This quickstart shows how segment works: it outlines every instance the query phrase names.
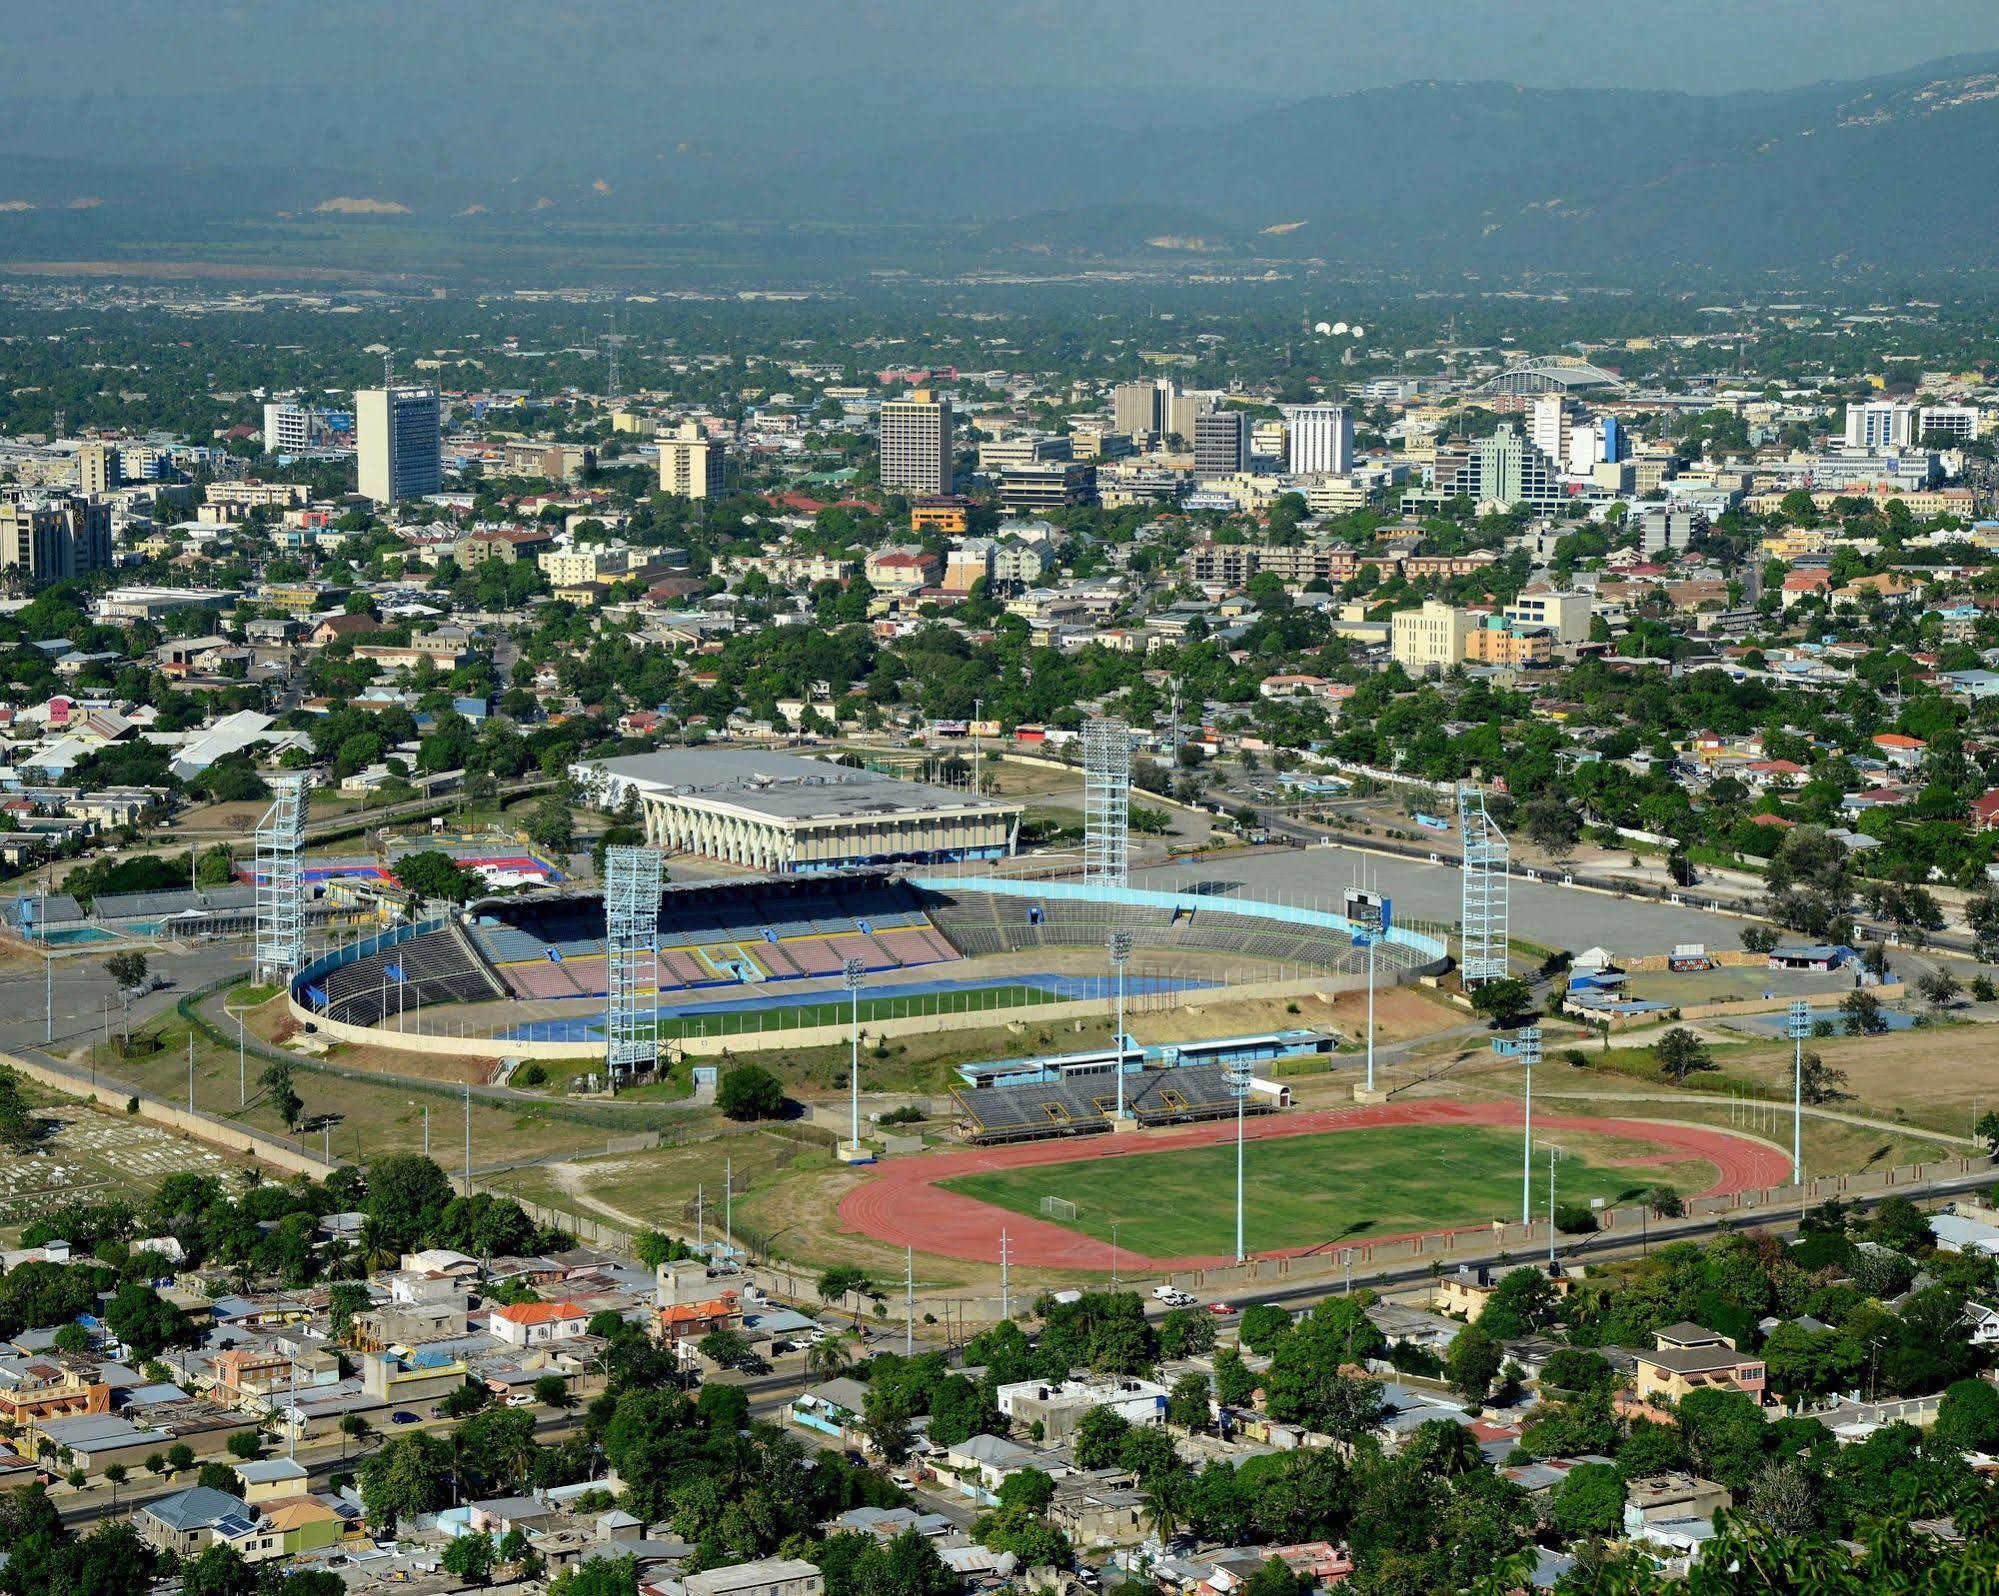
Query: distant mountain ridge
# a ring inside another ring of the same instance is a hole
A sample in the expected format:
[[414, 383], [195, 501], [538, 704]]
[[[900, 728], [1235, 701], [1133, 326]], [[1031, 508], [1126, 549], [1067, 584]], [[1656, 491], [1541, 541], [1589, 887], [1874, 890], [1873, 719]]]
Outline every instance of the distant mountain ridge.
[[[193, 133], [146, 161], [106, 158], [123, 133], [98, 128], [89, 161], [49, 154], [55, 136], [39, 118], [35, 151], [0, 161], [0, 252], [32, 213], [38, 244], [74, 229], [102, 242], [173, 221], [213, 224], [376, 208], [371, 224], [476, 228], [596, 222], [690, 226], [772, 220], [861, 228], [952, 228], [969, 248], [1018, 263], [1112, 259], [1303, 259], [1429, 272], [1783, 271], [1824, 265], [1889, 270], [1999, 267], [1999, 64], [1999, 55], [1955, 58], [1875, 79], [1722, 96], [1417, 81], [1241, 112], [1162, 99], [1154, 126], [1127, 94], [1104, 121], [1051, 125], [1050, 116], [1087, 107], [1074, 97], [1034, 101], [1038, 125], [1014, 130], [990, 95], [958, 119], [848, 117], [839, 105], [797, 106], [750, 136], [676, 137], [692, 110], [622, 106], [598, 120], [537, 132], [553, 104], [513, 103], [510, 136], [485, 150], [445, 104], [406, 103], [394, 141], [363, 120], [355, 136], [301, 141], [320, 156], [311, 168], [281, 164], [290, 146], [254, 137], [204, 145]], [[0, 150], [27, 134], [0, 124]]]

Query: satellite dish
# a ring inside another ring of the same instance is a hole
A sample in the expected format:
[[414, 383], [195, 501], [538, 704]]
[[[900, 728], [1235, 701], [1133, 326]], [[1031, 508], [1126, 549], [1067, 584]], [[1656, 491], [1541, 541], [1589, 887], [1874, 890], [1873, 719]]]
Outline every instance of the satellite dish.
[[1354, 325], [1351, 329], [1351, 336], [1358, 340], [1364, 336], [1364, 328], [1359, 325]]
[[1348, 329], [1348, 324], [1343, 321], [1331, 325], [1330, 332], [1336, 335], [1343, 335], [1347, 333]]
[[1331, 324], [1321, 321], [1315, 324], [1314, 333], [1321, 335], [1330, 335], [1334, 330]]

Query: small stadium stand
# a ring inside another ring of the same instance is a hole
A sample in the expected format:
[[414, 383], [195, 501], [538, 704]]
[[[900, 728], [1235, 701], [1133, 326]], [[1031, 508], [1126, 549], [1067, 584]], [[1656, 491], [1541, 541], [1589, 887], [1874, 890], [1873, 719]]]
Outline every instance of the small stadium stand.
[[[970, 1143], [985, 1145], [1069, 1135], [1109, 1132], [1116, 1104], [1116, 1078], [1107, 1069], [1103, 1073], [1014, 1086], [953, 1090], [960, 1112], [960, 1133]], [[1158, 1070], [1148, 1069], [1126, 1076], [1126, 1109], [1143, 1125], [1169, 1125], [1233, 1116], [1237, 1100], [1229, 1093], [1224, 1065], [1192, 1065]], [[1244, 1112], [1252, 1115], [1274, 1112], [1274, 1104], [1253, 1094], [1244, 1103]]]

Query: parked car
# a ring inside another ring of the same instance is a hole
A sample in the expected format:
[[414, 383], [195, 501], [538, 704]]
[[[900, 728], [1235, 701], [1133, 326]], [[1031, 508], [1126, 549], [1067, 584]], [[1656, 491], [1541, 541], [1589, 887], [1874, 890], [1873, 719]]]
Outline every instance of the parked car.
[[1226, 1317], [1235, 1315], [1237, 1310], [1233, 1305], [1222, 1301], [1215, 1301], [1207, 1305], [1209, 1312], [1219, 1317]]
[[404, 1410], [395, 1410], [390, 1415], [391, 1423], [397, 1425], [406, 1425], [420, 1422], [418, 1414]]

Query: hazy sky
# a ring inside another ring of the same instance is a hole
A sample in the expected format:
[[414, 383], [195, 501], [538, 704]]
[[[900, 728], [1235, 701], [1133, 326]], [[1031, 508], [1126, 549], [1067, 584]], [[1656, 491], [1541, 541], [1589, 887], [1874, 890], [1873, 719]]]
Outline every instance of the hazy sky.
[[75, 69], [33, 73], [38, 94], [76, 90], [209, 92], [242, 84], [340, 76], [404, 82], [431, 72], [475, 85], [598, 72], [620, 82], [797, 85], [818, 76], [893, 84], [910, 76], [1022, 86], [1243, 90], [1289, 98], [1427, 77], [1499, 79], [1546, 85], [1594, 84], [1724, 91], [1893, 72], [1953, 52], [1999, 49], [1999, 8], [1990, 0], [1424, 0], [702, 0], [0, 0], [0, 20], [15, 60]]

